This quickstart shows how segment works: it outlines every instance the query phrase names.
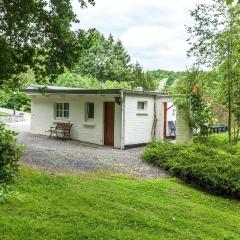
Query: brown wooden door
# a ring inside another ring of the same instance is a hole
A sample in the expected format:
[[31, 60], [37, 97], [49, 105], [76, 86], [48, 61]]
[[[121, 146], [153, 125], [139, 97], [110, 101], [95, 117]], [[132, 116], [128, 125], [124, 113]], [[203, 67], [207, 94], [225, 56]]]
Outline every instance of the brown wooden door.
[[115, 103], [113, 102], [105, 102], [104, 105], [104, 140], [104, 145], [113, 146], [114, 146], [114, 127], [115, 109]]

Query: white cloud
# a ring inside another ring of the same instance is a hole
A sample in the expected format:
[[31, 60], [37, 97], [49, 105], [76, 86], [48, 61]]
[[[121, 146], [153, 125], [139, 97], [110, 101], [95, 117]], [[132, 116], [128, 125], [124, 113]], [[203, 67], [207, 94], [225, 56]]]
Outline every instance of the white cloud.
[[96, 6], [81, 10], [78, 6], [77, 0], [73, 0], [74, 4], [74, 8], [80, 19], [80, 24], [76, 27], [85, 29], [90, 28], [96, 28], [104, 34], [108, 36], [111, 32], [117, 38], [121, 39], [131, 56], [133, 60], [138, 61], [143, 65], [145, 69], [161, 69], [184, 70], [188, 62], [186, 56], [186, 51], [188, 47], [186, 43], [187, 34], [184, 25], [188, 24], [192, 21], [189, 16], [189, 10], [193, 8], [196, 2], [209, 2], [209, 0], [168, 0], [170, 1], [162, 0], [96, 0]]
[[174, 34], [171, 30], [170, 28], [158, 26], [139, 26], [128, 29], [121, 37], [121, 39], [126, 46], [131, 47], [144, 48], [153, 46], [157, 44], [162, 43], [164, 44], [167, 41], [164, 39], [168, 39], [171, 38]]

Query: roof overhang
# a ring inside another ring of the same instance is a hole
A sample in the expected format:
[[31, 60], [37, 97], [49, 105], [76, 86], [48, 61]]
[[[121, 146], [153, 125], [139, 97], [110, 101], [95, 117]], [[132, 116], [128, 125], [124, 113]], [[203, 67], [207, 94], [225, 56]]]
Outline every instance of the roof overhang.
[[171, 97], [171, 95], [158, 92], [137, 91], [133, 91], [120, 89], [89, 89], [71, 88], [57, 87], [51, 86], [31, 85], [27, 88], [20, 91], [29, 95], [116, 95], [120, 95], [120, 94], [140, 96], [148, 96], [167, 97]]
[[58, 94], [75, 95], [116, 95], [120, 94], [121, 90], [115, 89], [93, 89], [23, 89], [20, 91], [29, 95], [35, 95], [54, 94]]

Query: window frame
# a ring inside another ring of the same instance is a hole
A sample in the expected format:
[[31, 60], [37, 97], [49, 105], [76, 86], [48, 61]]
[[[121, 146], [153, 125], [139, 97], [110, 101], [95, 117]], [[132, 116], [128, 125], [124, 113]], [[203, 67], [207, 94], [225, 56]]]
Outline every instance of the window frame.
[[55, 119], [59, 120], [64, 119], [69, 119], [70, 113], [70, 103], [68, 102], [57, 102], [53, 105], [55, 105], [54, 109], [54, 113]]
[[[137, 102], [137, 114], [147, 114], [148, 108], [148, 101], [140, 100], [138, 101]], [[139, 108], [139, 104], [142, 103], [143, 103], [143, 108]]]
[[[85, 102], [85, 115], [84, 113], [85, 118], [85, 122], [94, 122], [95, 120], [95, 103], [93, 102]], [[89, 117], [89, 113], [90, 114], [92, 115], [93, 113], [93, 117]], [[92, 104], [93, 108], [91, 109], [90, 107]], [[94, 111], [91, 113], [90, 110]]]

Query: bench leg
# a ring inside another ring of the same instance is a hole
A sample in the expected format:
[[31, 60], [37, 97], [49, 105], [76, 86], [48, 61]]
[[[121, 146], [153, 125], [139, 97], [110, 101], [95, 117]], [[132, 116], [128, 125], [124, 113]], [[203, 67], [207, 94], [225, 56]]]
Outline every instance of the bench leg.
[[72, 132], [68, 131], [68, 137], [70, 141], [71, 139], [71, 133]]
[[55, 137], [54, 136], [55, 134], [57, 138], [57, 132], [53, 130], [49, 130], [50, 134], [49, 133], [49, 138]]
[[59, 139], [60, 138], [57, 132], [56, 133], [56, 138]]
[[51, 130], [50, 133], [49, 138], [53, 138], [52, 137], [53, 132]]

